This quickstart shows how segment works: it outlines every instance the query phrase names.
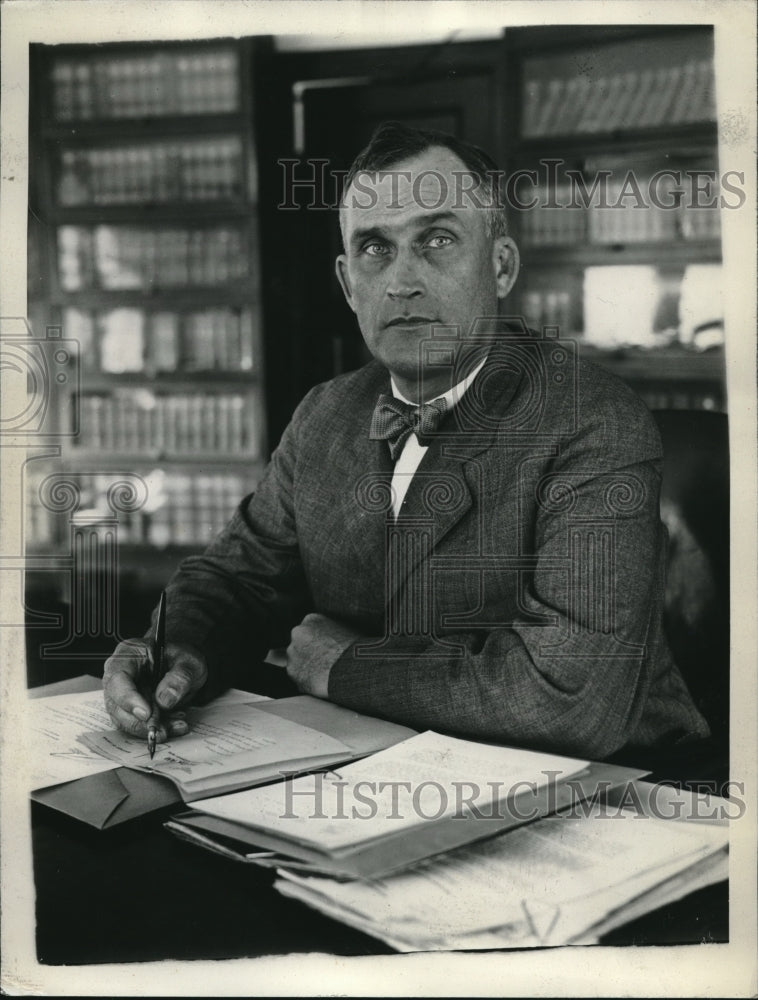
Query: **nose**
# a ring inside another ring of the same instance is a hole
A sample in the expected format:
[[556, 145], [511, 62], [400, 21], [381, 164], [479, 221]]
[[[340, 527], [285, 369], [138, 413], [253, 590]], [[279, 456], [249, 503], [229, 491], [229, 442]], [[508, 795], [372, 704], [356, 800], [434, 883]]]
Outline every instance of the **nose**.
[[424, 289], [416, 256], [411, 249], [399, 249], [390, 266], [387, 276], [387, 294], [392, 300], [409, 299], [415, 298], [423, 294]]

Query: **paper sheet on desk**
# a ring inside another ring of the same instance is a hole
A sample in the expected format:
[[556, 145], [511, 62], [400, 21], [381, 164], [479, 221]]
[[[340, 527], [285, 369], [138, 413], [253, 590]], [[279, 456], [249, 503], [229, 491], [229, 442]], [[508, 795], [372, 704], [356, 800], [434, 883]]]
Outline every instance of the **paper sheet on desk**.
[[190, 733], [178, 739], [159, 744], [154, 760], [150, 760], [146, 745], [116, 730], [84, 734], [82, 739], [86, 746], [121, 765], [148, 771], [167, 777], [176, 782], [185, 797], [190, 798], [200, 787], [200, 794], [209, 794], [201, 786], [208, 781], [228, 779], [247, 771], [269, 765], [281, 765], [284, 771], [289, 761], [344, 758], [352, 755], [349, 747], [328, 735], [272, 714], [256, 711], [255, 707], [248, 704], [225, 703], [188, 711]]
[[463, 802], [472, 804], [484, 812], [497, 810], [499, 801], [520, 783], [529, 782], [538, 787], [554, 781], [557, 774], [563, 779], [583, 771], [587, 761], [471, 742], [428, 732], [410, 738], [369, 758], [329, 774], [297, 778], [288, 789], [281, 784], [193, 802], [192, 807], [210, 815], [290, 837], [328, 851], [367, 841], [416, 826], [424, 826], [432, 818], [464, 812]]
[[28, 734], [30, 790], [36, 790], [116, 768], [118, 764], [103, 757], [79, 742], [81, 734], [89, 730], [110, 728], [113, 724], [105, 708], [101, 690], [36, 699], [28, 702], [25, 730]]
[[[113, 729], [113, 722], [105, 709], [102, 690], [69, 693], [28, 700], [24, 728], [28, 734], [30, 790], [37, 790], [117, 768], [120, 762], [105, 757], [81, 742], [82, 734], [92, 731]], [[235, 689], [231, 689], [214, 701], [214, 705], [236, 704], [268, 699]], [[140, 746], [139, 741], [126, 737], [136, 747]]]
[[556, 815], [422, 864], [412, 870], [375, 882], [338, 882], [328, 878], [300, 876], [281, 867], [277, 889], [380, 938], [402, 951], [524, 947], [565, 944], [601, 923], [606, 916], [647, 891], [726, 848], [728, 829], [653, 819], [630, 813], [604, 815], [597, 806], [590, 815], [568, 818]]

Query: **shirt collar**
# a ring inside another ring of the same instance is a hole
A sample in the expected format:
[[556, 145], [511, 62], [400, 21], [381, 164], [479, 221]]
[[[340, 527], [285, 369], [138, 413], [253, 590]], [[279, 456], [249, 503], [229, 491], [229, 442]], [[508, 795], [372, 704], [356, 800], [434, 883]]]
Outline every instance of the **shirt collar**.
[[[486, 355], [471, 372], [462, 380], [445, 393], [425, 401], [425, 403], [429, 403], [439, 399], [444, 400], [448, 410], [453, 408], [460, 401], [478, 373], [483, 367], [487, 359]], [[418, 405], [407, 399], [403, 395], [398, 388], [393, 377], [390, 375], [391, 386], [392, 392], [394, 397], [410, 405]]]

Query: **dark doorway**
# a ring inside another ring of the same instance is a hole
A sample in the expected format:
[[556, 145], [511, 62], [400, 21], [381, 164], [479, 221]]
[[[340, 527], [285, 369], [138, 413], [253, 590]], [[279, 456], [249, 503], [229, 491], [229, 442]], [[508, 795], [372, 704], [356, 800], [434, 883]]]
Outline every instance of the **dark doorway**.
[[276, 254], [270, 266], [286, 269], [278, 314], [287, 317], [288, 356], [292, 366], [288, 380], [292, 393], [287, 413], [283, 399], [271, 422], [272, 445], [298, 401], [312, 385], [361, 366], [368, 358], [355, 318], [344, 301], [334, 273], [334, 259], [342, 251], [336, 206], [341, 188], [340, 179], [378, 124], [387, 119], [445, 131], [481, 146], [497, 158], [501, 155], [499, 63], [500, 42], [486, 42], [452, 46], [415, 47], [281, 57], [278, 68], [288, 83], [292, 124], [291, 151], [283, 157], [297, 160], [297, 164], [280, 168], [280, 192], [285, 175], [314, 183], [290, 191], [297, 210], [279, 211], [276, 226], [281, 253]]

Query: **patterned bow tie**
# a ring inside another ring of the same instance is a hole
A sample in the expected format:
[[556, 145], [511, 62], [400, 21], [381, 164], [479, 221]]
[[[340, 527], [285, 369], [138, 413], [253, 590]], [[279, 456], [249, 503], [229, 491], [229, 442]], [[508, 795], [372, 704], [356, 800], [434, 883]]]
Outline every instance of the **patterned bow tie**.
[[387, 440], [393, 462], [397, 460], [409, 435], [415, 433], [420, 445], [430, 444], [430, 437], [437, 429], [447, 407], [444, 399], [437, 399], [429, 403], [418, 406], [404, 402], [390, 395], [382, 394], [378, 400], [373, 414], [369, 438], [373, 440]]

